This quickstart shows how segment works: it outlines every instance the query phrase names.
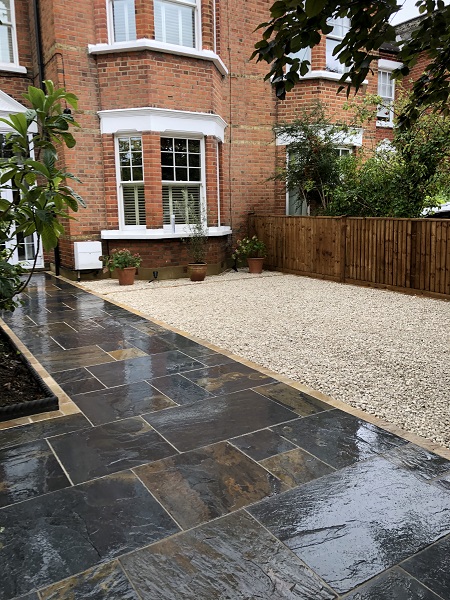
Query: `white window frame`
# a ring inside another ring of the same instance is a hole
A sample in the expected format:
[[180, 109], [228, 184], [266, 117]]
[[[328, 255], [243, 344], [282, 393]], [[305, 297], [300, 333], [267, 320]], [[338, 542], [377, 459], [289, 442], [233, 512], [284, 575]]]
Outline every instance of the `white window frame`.
[[119, 230], [125, 231], [146, 230], [146, 224], [132, 225], [125, 225], [124, 205], [123, 196], [123, 183], [121, 177], [121, 169], [119, 151], [119, 138], [125, 138], [140, 137], [141, 139], [142, 157], [143, 161], [142, 163], [143, 177], [142, 181], [130, 181], [130, 184], [136, 183], [144, 185], [144, 194], [145, 192], [145, 181], [144, 158], [144, 153], [141, 134], [133, 132], [121, 132], [116, 134], [114, 139], [115, 151], [116, 184], [117, 186], [118, 211], [119, 217]]
[[[394, 124], [394, 118], [393, 105], [395, 98], [395, 80], [392, 79], [392, 69], [378, 68], [378, 95], [385, 101], [381, 105], [377, 107], [377, 126], [393, 128]], [[382, 73], [389, 76], [392, 90], [392, 96], [389, 98], [380, 94], [380, 86], [383, 85], [380, 80], [380, 74]]]
[[20, 67], [19, 62], [19, 58], [17, 38], [16, 18], [15, 13], [15, 0], [10, 0], [10, 6], [11, 20], [9, 23], [5, 23], [5, 25], [11, 28], [12, 45], [13, 55], [13, 60], [9, 62], [0, 62], [0, 70], [17, 70], [20, 72], [26, 72], [26, 69], [24, 67]]
[[[174, 44], [163, 41], [165, 40], [157, 41], [159, 43], [176, 48], [192, 48], [199, 51], [202, 49], [202, 39], [201, 16], [201, 0], [190, 1], [180, 0], [160, 0], [158, 1], [179, 5], [186, 6], [194, 10], [194, 44], [192, 47], [179, 44]], [[156, 39], [156, 19], [154, 19], [155, 33], [155, 41]], [[155, 7], [155, 0], [153, 0], [153, 6]], [[155, 8], [154, 9], [154, 15], [155, 13]]]
[[[300, 63], [305, 60], [309, 61], [310, 65], [308, 69], [308, 73], [310, 73], [312, 69], [311, 47], [306, 47], [297, 52], [289, 54], [289, 57], [292, 59], [298, 58], [300, 62]], [[289, 72], [291, 68], [291, 65], [287, 64], [286, 67], [286, 72]], [[303, 77], [300, 74], [299, 72], [299, 77]]]
[[[193, 140], [200, 140], [200, 181], [196, 182], [187, 182], [167, 180], [161, 179], [162, 186], [166, 186], [171, 185], [175, 187], [198, 186], [200, 190], [199, 194], [200, 198], [200, 213], [202, 222], [205, 227], [207, 227], [207, 212], [206, 208], [207, 204], [206, 191], [206, 159], [205, 140], [204, 136], [182, 133], [161, 133], [160, 138], [167, 138]], [[163, 224], [163, 229], [167, 231], [178, 232], [186, 232], [186, 228], [189, 226], [186, 222], [182, 224], [175, 224], [175, 231], [173, 230], [173, 226], [170, 224]]]
[[343, 156], [347, 156], [353, 154], [353, 148], [348, 146], [337, 146], [335, 149], [337, 152], [340, 159]]
[[[344, 65], [345, 64], [340, 63], [338, 59], [339, 55], [335, 56], [331, 55], [331, 58], [339, 63], [340, 67], [338, 71], [335, 71], [329, 68], [327, 63], [328, 61], [328, 53], [326, 47], [325, 52], [326, 70], [333, 73], [337, 73], [341, 75], [348, 72], [349, 68]], [[336, 19], [328, 19], [327, 23], [330, 25], [346, 27], [346, 28], [350, 27], [350, 19], [347, 17], [341, 17]], [[329, 40], [341, 42], [344, 38], [346, 34], [342, 35], [338, 35], [333, 31], [326, 36], [326, 42]], [[335, 23], [336, 21], [340, 21], [340, 23]]]
[[[107, 0], [107, 18], [108, 40], [109, 44], [122, 43], [132, 42], [137, 40], [137, 32], [135, 38], [130, 38], [123, 42], [118, 42], [115, 40], [114, 19], [114, 10], [113, 6], [115, 0]], [[136, 28], [136, 19], [134, 13], [135, 23], [135, 30]], [[135, 1], [134, 4], [135, 7]]]

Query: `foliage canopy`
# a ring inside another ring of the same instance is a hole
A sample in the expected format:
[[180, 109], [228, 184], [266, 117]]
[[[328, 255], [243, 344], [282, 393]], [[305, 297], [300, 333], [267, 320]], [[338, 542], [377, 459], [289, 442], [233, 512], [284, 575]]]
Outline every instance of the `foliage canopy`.
[[[84, 202], [77, 192], [67, 184], [67, 180], [79, 181], [74, 175], [58, 168], [57, 146], [73, 148], [76, 142], [70, 130], [70, 126], [78, 126], [70, 111], [63, 108], [62, 102], [77, 109], [77, 97], [63, 89], [55, 89], [52, 81], [45, 81], [46, 91], [30, 86], [25, 97], [31, 106], [25, 113], [11, 114], [8, 119], [0, 119], [10, 130], [6, 137], [7, 156], [0, 159], [0, 246], [4, 248], [0, 252], [0, 309], [13, 310], [18, 305], [14, 297], [25, 288], [34, 270], [41, 241], [46, 251], [56, 247], [59, 238], [64, 231], [59, 219], [70, 218], [69, 209], [75, 212]], [[13, 266], [9, 262], [17, 245], [17, 234], [26, 237], [37, 232], [39, 241], [35, 251], [34, 264], [25, 280], [21, 279], [24, 269], [19, 265]]]
[[270, 78], [278, 96], [281, 100], [308, 70], [310, 62], [290, 57], [302, 49], [316, 47], [320, 42], [322, 34], [329, 34], [332, 30], [329, 19], [340, 17], [350, 17], [351, 25], [344, 38], [333, 52], [349, 71], [342, 76], [340, 90], [346, 88], [348, 96], [352, 88], [358, 91], [371, 69], [372, 61], [376, 60], [378, 51], [384, 42], [395, 43], [401, 48], [397, 60], [403, 64], [402, 68], [394, 71], [393, 78], [400, 79], [408, 76], [422, 53], [426, 52], [430, 60], [425, 72], [414, 84], [410, 101], [405, 106], [399, 121], [401, 127], [410, 126], [428, 106], [448, 114], [450, 93], [450, 77], [448, 69], [450, 62], [450, 46], [448, 32], [450, 28], [450, 6], [446, 6], [442, 0], [417, 0], [416, 4], [423, 18], [419, 21], [410, 38], [397, 41], [395, 27], [388, 21], [401, 7], [401, 3], [394, 0], [373, 1], [365, 0], [277, 0], [270, 9], [270, 20], [260, 25], [257, 29], [262, 29], [262, 39], [255, 44], [256, 49], [251, 58], [271, 64], [265, 80]]

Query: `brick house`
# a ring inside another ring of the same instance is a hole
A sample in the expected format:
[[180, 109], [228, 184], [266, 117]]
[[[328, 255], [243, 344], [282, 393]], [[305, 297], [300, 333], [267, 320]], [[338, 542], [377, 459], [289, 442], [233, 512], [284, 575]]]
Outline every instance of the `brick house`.
[[[87, 203], [74, 220], [65, 223], [65, 234], [60, 241], [60, 267], [63, 274], [74, 276], [74, 243], [101, 239], [104, 253], [125, 246], [143, 255], [142, 278], [158, 269], [160, 277], [183, 276], [188, 262], [186, 247], [186, 197], [209, 226], [208, 262], [211, 273], [222, 270], [234, 239], [245, 232], [248, 212], [299, 213], [286, 191], [268, 179], [278, 162], [286, 160], [284, 141], [274, 139], [273, 125], [294, 119], [299, 109], [319, 99], [337, 121], [347, 118], [342, 108], [346, 95], [336, 96], [342, 66], [330, 54], [349, 26], [345, 19], [336, 20], [334, 30], [312, 51], [310, 71], [283, 102], [276, 99], [269, 83], [262, 81], [268, 65], [248, 60], [259, 35], [253, 30], [267, 18], [272, 0], [151, 0], [82, 0], [70, 5], [64, 0], [0, 0], [0, 114], [24, 110], [22, 95], [30, 84], [39, 86], [41, 79], [51, 79], [80, 98], [76, 117], [82, 128], [76, 135], [77, 148], [60, 153], [65, 168], [84, 181], [77, 189]], [[373, 75], [363, 88], [369, 93], [379, 93], [389, 102], [395, 94], [390, 72], [397, 66], [394, 47], [385, 47]], [[359, 146], [389, 137], [392, 121], [389, 109], [380, 113], [376, 124], [339, 144], [341, 153], [352, 151]], [[27, 259], [33, 247], [33, 239], [22, 244], [15, 260]], [[52, 254], [44, 262], [55, 262]]]

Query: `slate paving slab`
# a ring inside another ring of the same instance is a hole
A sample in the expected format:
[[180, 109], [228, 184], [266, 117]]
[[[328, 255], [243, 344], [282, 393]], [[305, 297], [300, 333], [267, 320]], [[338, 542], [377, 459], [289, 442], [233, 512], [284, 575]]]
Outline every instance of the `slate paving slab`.
[[402, 568], [440, 596], [445, 599], [450, 598], [450, 537], [446, 538], [427, 548], [401, 564]]
[[4, 575], [0, 589], [0, 600], [8, 600], [54, 583], [103, 562], [110, 561], [118, 556], [171, 535], [180, 529], [131, 472], [122, 472], [78, 486], [62, 490], [7, 507], [0, 510], [0, 527], [2, 543], [0, 547], [0, 572]]
[[68, 365], [74, 368], [79, 367], [87, 367], [93, 365], [101, 365], [102, 363], [117, 362], [112, 357], [97, 346], [93, 345], [69, 350], [64, 350], [60, 349], [56, 352], [45, 354], [37, 354], [36, 357], [45, 368], [51, 374], [67, 370]]
[[185, 530], [243, 507], [279, 492], [281, 488], [280, 481], [229, 444], [221, 443], [168, 458], [134, 469], [134, 471], [152, 493]]
[[66, 393], [70, 396], [74, 394], [78, 394], [92, 391], [105, 389], [105, 386], [85, 368], [81, 368], [71, 369], [57, 373], [52, 375], [55, 380]]
[[140, 600], [117, 560], [113, 562], [101, 565], [39, 591], [41, 600], [76, 600]]
[[261, 461], [260, 464], [282, 481], [285, 486], [292, 488], [321, 477], [335, 471], [336, 470], [324, 463], [315, 457], [299, 448]]
[[214, 395], [222, 395], [250, 388], [267, 383], [274, 383], [273, 378], [267, 376], [257, 371], [239, 363], [233, 363], [200, 369], [184, 374], [185, 377]]
[[90, 372], [108, 387], [112, 387], [151, 379], [157, 377], [185, 371], [201, 367], [201, 363], [193, 359], [178, 351], [169, 351], [158, 354], [122, 361], [115, 362], [113, 370], [107, 365], [98, 364], [89, 368]]
[[386, 573], [377, 577], [373, 580], [356, 591], [345, 596], [345, 600], [443, 600], [430, 590], [424, 587], [421, 583], [410, 577], [400, 569], [395, 568]]
[[46, 441], [41, 440], [0, 450], [0, 472], [2, 473], [0, 485], [0, 507], [1, 507], [64, 488], [71, 485]]
[[50, 438], [49, 442], [53, 449], [74, 483], [81, 483], [92, 479], [176, 454], [176, 450], [169, 444], [143, 420], [139, 418], [132, 418]]
[[73, 395], [72, 399], [94, 425], [100, 425], [117, 420], [157, 411], [178, 405], [176, 403], [144, 381], [116, 387], [104, 389], [97, 391]]
[[63, 433], [93, 427], [83, 414], [74, 414], [66, 416], [12, 428], [0, 431], [0, 448], [5, 448], [45, 438], [48, 438]]
[[448, 494], [419, 480], [406, 470], [396, 466], [382, 458], [375, 458], [331, 474], [248, 508], [249, 512], [256, 518], [339, 593], [345, 593], [425, 547], [450, 532], [450, 505]]
[[273, 430], [333, 467], [338, 469], [393, 449], [397, 446], [406, 444], [405, 440], [386, 431], [340, 410], [336, 409], [319, 413], [273, 428]]
[[177, 407], [166, 411], [144, 415], [143, 418], [147, 421], [180, 451], [187, 451], [254, 431], [297, 418], [294, 413], [250, 390], [194, 403], [190, 405]]
[[408, 470], [416, 476], [428, 480], [439, 477], [447, 473], [450, 475], [450, 461], [433, 453], [427, 451], [413, 444], [407, 444], [386, 453], [385, 458], [391, 462]]
[[148, 381], [153, 387], [161, 392], [180, 405], [191, 404], [198, 401], [213, 397], [210, 393], [190, 381], [180, 374], [175, 374], [167, 376], [153, 379]]
[[250, 599], [267, 600], [331, 600], [337, 597], [316, 575], [264, 529], [246, 514], [236, 513], [121, 558], [120, 561], [141, 598], [162, 600], [221, 599], [246, 600]]
[[281, 382], [277, 382], [269, 385], [254, 388], [255, 391], [285, 406], [296, 413], [301, 416], [308, 416], [316, 413], [333, 409], [334, 407], [314, 397]]
[[230, 439], [231, 443], [253, 459], [259, 461], [270, 457], [296, 448], [296, 446], [278, 434], [268, 429], [265, 429], [260, 431], [236, 438]]

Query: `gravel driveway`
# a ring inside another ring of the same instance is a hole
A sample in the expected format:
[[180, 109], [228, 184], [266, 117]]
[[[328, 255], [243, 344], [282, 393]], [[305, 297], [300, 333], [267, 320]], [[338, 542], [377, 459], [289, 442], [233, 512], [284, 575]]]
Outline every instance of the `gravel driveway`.
[[241, 270], [207, 278], [205, 282], [193, 284], [184, 280], [137, 282], [133, 287], [121, 288], [112, 280], [85, 283], [84, 287], [105, 295], [109, 299], [128, 305], [155, 319], [160, 320], [353, 406], [366, 411], [450, 448], [450, 303], [443, 301], [277, 273], [266, 272], [259, 276], [251, 276]]

